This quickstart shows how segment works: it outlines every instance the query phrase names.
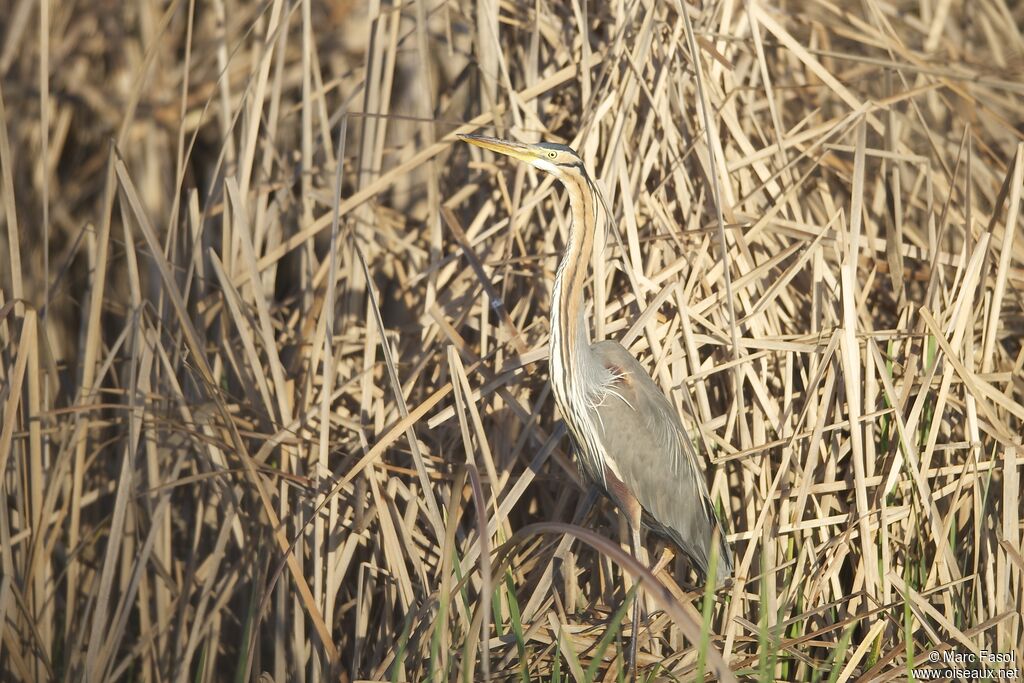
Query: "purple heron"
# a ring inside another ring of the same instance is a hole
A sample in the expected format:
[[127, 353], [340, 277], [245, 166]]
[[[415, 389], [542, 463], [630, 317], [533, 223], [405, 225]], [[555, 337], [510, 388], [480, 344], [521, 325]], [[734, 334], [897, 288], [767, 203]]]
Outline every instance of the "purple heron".
[[[620, 343], [608, 340], [592, 344], [584, 311], [584, 287], [600, 214], [606, 203], [577, 153], [568, 146], [550, 143], [524, 144], [477, 135], [458, 135], [465, 142], [525, 162], [557, 178], [568, 192], [571, 214], [568, 243], [557, 270], [550, 313], [550, 381], [557, 404], [576, 447], [577, 462], [583, 476], [607, 495], [625, 514], [630, 530], [633, 556], [638, 557], [641, 523], [659, 532], [676, 543], [706, 581], [713, 542], [719, 544], [715, 586], [723, 584], [732, 573], [732, 558], [691, 442], [674, 407], [636, 359]], [[635, 666], [639, 601], [634, 601], [630, 660]]]

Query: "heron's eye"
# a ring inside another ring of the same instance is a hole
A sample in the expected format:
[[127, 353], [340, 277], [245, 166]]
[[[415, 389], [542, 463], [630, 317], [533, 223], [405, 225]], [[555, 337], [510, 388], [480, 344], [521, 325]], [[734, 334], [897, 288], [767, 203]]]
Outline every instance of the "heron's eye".
[[555, 159], [557, 157], [557, 153], [554, 151], [549, 151], [548, 153], [548, 157], [551, 159]]

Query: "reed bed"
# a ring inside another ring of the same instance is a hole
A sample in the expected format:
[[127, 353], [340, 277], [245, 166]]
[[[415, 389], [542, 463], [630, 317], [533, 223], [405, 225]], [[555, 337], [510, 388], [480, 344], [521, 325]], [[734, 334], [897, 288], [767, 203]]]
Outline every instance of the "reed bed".
[[[14, 681], [622, 680], [630, 600], [644, 600], [639, 673], [643, 680], [908, 680], [937, 653], [1014, 653], [1022, 667], [1021, 436], [1024, 429], [1024, 250], [1020, 215], [1024, 173], [1024, 9], [1008, 0], [808, 2], [613, 0], [609, 2], [178, 1], [121, 3], [0, 2], [0, 552], [0, 679]], [[586, 159], [616, 216], [599, 240], [589, 286], [594, 335], [626, 344], [678, 407], [701, 455], [737, 561], [733, 586], [706, 593], [670, 544], [649, 533], [642, 563], [631, 562], [623, 520], [605, 500], [589, 508], [547, 381], [548, 299], [567, 225], [565, 196], [547, 177], [456, 142], [455, 133], [476, 132], [571, 143]]]

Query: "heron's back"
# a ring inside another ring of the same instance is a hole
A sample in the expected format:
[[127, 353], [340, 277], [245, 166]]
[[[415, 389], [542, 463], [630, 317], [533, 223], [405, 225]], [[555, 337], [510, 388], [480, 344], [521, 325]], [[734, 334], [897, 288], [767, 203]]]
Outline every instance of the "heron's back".
[[592, 421], [597, 427], [608, 468], [633, 494], [650, 518], [649, 525], [672, 539], [691, 560], [702, 575], [707, 577], [711, 545], [716, 528], [719, 536], [719, 554], [716, 584], [721, 585], [732, 573], [732, 558], [693, 449], [674, 407], [636, 359], [617, 342], [605, 341], [592, 345], [593, 354], [617, 377], [604, 396], [591, 407]]

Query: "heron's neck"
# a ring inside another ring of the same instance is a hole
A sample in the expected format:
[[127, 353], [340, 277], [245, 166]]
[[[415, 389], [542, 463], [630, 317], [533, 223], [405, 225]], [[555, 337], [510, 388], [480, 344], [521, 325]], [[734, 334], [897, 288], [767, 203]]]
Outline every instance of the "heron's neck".
[[568, 243], [556, 274], [551, 312], [551, 327], [550, 350], [553, 367], [552, 377], [564, 382], [564, 386], [555, 386], [556, 399], [564, 403], [573, 388], [585, 387], [587, 369], [592, 367], [589, 330], [584, 315], [584, 285], [593, 250], [597, 217], [597, 204], [593, 189], [587, 179], [578, 172], [564, 179], [570, 202], [571, 216]]

